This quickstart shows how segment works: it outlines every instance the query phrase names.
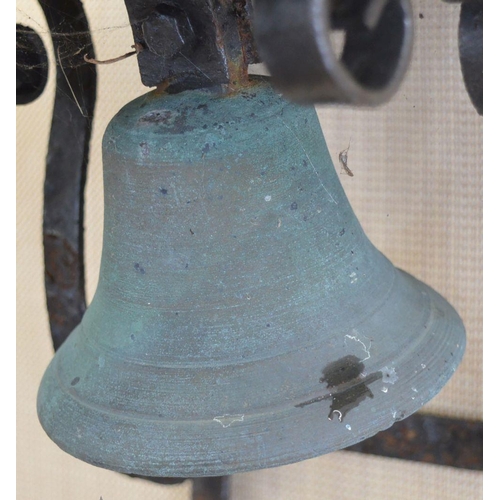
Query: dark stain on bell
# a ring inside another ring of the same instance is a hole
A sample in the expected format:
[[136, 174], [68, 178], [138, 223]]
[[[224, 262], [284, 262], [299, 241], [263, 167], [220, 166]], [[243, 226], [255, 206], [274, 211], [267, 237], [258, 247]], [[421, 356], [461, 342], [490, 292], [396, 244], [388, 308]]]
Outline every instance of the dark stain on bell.
[[166, 195], [168, 194], [168, 190], [165, 188], [160, 188], [160, 190], [159, 190], [162, 195]]
[[138, 123], [142, 123], [147, 124], [151, 123], [154, 124], [159, 124], [167, 122], [171, 118], [172, 114], [171, 111], [165, 110], [155, 110], [147, 113], [140, 118], [139, 117]]
[[328, 414], [328, 419], [332, 421], [336, 412], [340, 422], [349, 411], [356, 407], [363, 401], [368, 398], [372, 399], [374, 396], [368, 385], [379, 379], [383, 376], [382, 372], [378, 371], [365, 376], [362, 375], [365, 367], [360, 358], [352, 355], [348, 355], [325, 366], [322, 371], [323, 375], [319, 381], [326, 384], [326, 388], [329, 389], [329, 393], [325, 395], [306, 401], [295, 406], [299, 408], [331, 398], [330, 410]]
[[80, 379], [80, 377], [75, 377], [71, 382], [71, 386], [74, 386], [79, 383]]
[[197, 107], [198, 110], [202, 110], [203, 114], [208, 114], [208, 108], [207, 104], [199, 104]]
[[322, 371], [323, 375], [320, 379], [320, 382], [324, 382], [327, 384], [327, 388], [331, 388], [342, 385], [359, 378], [364, 369], [364, 365], [358, 357], [351, 355], [349, 355], [337, 361], [329, 363]]
[[187, 119], [188, 109], [181, 109], [174, 113], [169, 110], [154, 110], [146, 113], [138, 120], [137, 124], [140, 126], [152, 125], [161, 126], [160, 132], [163, 133], [183, 134], [186, 132], [194, 130], [194, 126], [187, 125]]
[[141, 274], [145, 274], [145, 270], [144, 269], [139, 263], [135, 263], [134, 265], [134, 269]]

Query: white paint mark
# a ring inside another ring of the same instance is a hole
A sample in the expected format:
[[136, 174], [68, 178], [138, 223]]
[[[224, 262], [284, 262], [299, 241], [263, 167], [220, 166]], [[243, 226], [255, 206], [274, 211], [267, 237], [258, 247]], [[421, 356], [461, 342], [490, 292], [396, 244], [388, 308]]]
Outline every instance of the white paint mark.
[[342, 415], [341, 411], [337, 410], [333, 410], [328, 418], [329, 420], [333, 420], [333, 414], [336, 413], [338, 414], [338, 421], [341, 422], [342, 422]]
[[300, 139], [297, 135], [287, 124], [281, 117], [279, 117], [281, 121], [282, 121], [284, 125], [295, 137], [301, 148], [309, 161], [310, 164], [313, 170], [319, 181], [321, 186], [328, 195], [332, 203], [338, 204], [336, 200], [334, 199], [332, 195], [327, 189], [321, 180], [320, 176], [308, 154], [305, 149]]
[[351, 431], [351, 426], [349, 424], [345, 424], [347, 425], [345, 426], [347, 430]]
[[270, 195], [266, 195], [268, 196], [264, 196], [266, 197], [264, 198], [266, 202], [267, 202], [271, 201], [272, 197]]
[[279, 217], [277, 227], [280, 228], [282, 224], [282, 222], [280, 218]]
[[388, 391], [388, 388], [384, 386], [385, 387], [382, 387], [381, 391], [385, 393], [389, 392]]
[[382, 368], [381, 370], [383, 377], [383, 381], [387, 383], [394, 384], [398, 379], [395, 368], [393, 367], [390, 368], [386, 366], [386, 367]]
[[[174, 196], [177, 205], [180, 205], [180, 201], [178, 196], [175, 184], [171, 183], [170, 186], [172, 189]], [[203, 173], [205, 170], [206, 169], [203, 169]]]
[[221, 424], [223, 426], [222, 427], [226, 428], [230, 426], [235, 422], [242, 421], [240, 422], [244, 421], [244, 415], [231, 415], [225, 414], [225, 415], [214, 417], [213, 420]]
[[417, 393], [419, 391], [414, 387], [410, 388], [412, 389], [412, 391]]
[[392, 411], [392, 417], [395, 419], [397, 415], [397, 411], [393, 410]]
[[422, 369], [425, 369], [426, 367], [426, 365], [422, 363], [421, 366]]
[[349, 276], [351, 279], [351, 284], [355, 283], [356, 282], [358, 278], [357, 277], [356, 272], [354, 272], [349, 275]]
[[360, 361], [365, 361], [371, 357], [369, 349], [371, 348], [371, 342], [366, 339], [364, 340], [370, 343], [368, 345], [359, 338], [359, 334], [354, 328], [353, 331], [354, 335], [345, 334], [345, 338], [352, 340], [359, 343], [363, 346], [363, 349], [367, 356], [363, 359]]

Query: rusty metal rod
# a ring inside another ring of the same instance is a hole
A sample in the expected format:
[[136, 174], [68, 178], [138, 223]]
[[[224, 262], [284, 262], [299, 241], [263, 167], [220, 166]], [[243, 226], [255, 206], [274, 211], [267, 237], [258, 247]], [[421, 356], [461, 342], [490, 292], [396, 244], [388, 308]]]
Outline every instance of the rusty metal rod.
[[397, 422], [390, 428], [368, 439], [346, 449], [347, 450], [387, 457], [474, 470], [483, 470], [483, 423], [479, 421], [464, 420], [427, 415], [417, 413], [404, 420]]

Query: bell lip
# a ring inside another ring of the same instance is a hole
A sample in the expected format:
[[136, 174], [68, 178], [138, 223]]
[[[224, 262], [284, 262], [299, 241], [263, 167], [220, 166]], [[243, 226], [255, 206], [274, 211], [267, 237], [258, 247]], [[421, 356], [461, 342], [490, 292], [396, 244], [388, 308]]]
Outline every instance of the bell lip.
[[[107, 430], [103, 416], [74, 398], [68, 392], [62, 390], [55, 369], [57, 365], [54, 357], [44, 376], [38, 393], [37, 404], [38, 416], [42, 426], [51, 439], [63, 450], [75, 457], [93, 465], [118, 472], [153, 477], [205, 477], [225, 475], [281, 466], [309, 459], [351, 446], [390, 427], [396, 422], [413, 414], [440, 392], [458, 366], [464, 354], [466, 341], [463, 323], [454, 309], [443, 297], [426, 285], [403, 271], [395, 270], [413, 286], [429, 295], [430, 307], [437, 306], [446, 313], [444, 317], [436, 317], [434, 326], [441, 326], [440, 333], [448, 331], [448, 337], [455, 337], [454, 348], [444, 359], [440, 354], [443, 348], [437, 350], [434, 340], [441, 335], [426, 337], [420, 348], [432, 356], [420, 373], [411, 374], [412, 386], [418, 386], [425, 373], [431, 371], [437, 374], [432, 386], [418, 392], [418, 398], [410, 393], [405, 401], [400, 403], [405, 412], [397, 411], [378, 410], [371, 417], [372, 426], [367, 426], [362, 435], [345, 432], [345, 426], [338, 432], [340, 436], [333, 440], [326, 433], [309, 442], [309, 448], [304, 447], [304, 440], [301, 436], [301, 426], [308, 427], [308, 418], [315, 419], [318, 412], [313, 405], [303, 408], [299, 418], [294, 420], [298, 435], [288, 436], [293, 443], [276, 456], [261, 458], [258, 452], [249, 458], [249, 448], [262, 447], [262, 442], [252, 436], [250, 446], [246, 437], [240, 434], [243, 427], [254, 426], [258, 427], [267, 426], [269, 433], [266, 437], [277, 438], [291, 413], [297, 412], [296, 407], [278, 411], [270, 415], [245, 415], [245, 420], [226, 427], [221, 424], [219, 437], [212, 437], [212, 442], [223, 441], [233, 442], [232, 449], [239, 448], [236, 443], [246, 450], [245, 455], [241, 454], [226, 461], [209, 453], [195, 461], [191, 458], [195, 452], [187, 454], [179, 446], [169, 457], [167, 440], [163, 435], [164, 447], [162, 458], [158, 460], [158, 449], [154, 460], [134, 463], [137, 459], [123, 458], [128, 453], [116, 454], [106, 452], [97, 438], [89, 444], [91, 432], [86, 435], [84, 450], [79, 447], [82, 436], [78, 436], [78, 427], [65, 430], [58, 424], [65, 414], [75, 410], [76, 422], [90, 421], [103, 422], [105, 431], [99, 434], [108, 434], [121, 426], [126, 430], [127, 437], [120, 436], [126, 449], [130, 443], [138, 443], [137, 434], [144, 431], [132, 429], [123, 418], [114, 423]], [[201, 438], [206, 430], [206, 420], [172, 424], [192, 430], [200, 424], [192, 439], [185, 443], [184, 450], [188, 449]], [[152, 422], [147, 434], [160, 437], [162, 428], [167, 429], [169, 421]], [[70, 344], [65, 343], [58, 352], [63, 352]], [[127, 459], [133, 465], [125, 465]], [[172, 469], [168, 464], [176, 464]]]

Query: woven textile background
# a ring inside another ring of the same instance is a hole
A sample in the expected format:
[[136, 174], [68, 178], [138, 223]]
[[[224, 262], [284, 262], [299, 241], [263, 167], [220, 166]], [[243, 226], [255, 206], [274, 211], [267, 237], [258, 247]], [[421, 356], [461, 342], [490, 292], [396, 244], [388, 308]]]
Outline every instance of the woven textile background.
[[[435, 288], [455, 306], [467, 326], [468, 342], [465, 359], [445, 389], [424, 408], [425, 412], [463, 418], [482, 419], [482, 120], [471, 105], [462, 82], [457, 47], [458, 5], [434, 0], [413, 0], [416, 35], [410, 70], [395, 99], [378, 109], [355, 109], [327, 105], [318, 109], [326, 140], [352, 206], [371, 241], [397, 265]], [[93, 467], [66, 455], [46, 437], [36, 418], [35, 400], [39, 382], [52, 354], [43, 287], [42, 211], [44, 167], [54, 94], [55, 62], [52, 57], [48, 86], [37, 102], [17, 108], [17, 337], [18, 499], [23, 500], [136, 500], [189, 500], [190, 485], [161, 486]], [[482, 498], [482, 473], [342, 452], [285, 467], [237, 475], [232, 479], [233, 500], [329, 500], [382, 500], [469, 500]], [[98, 95], [87, 185], [85, 223], [88, 300], [92, 298], [97, 282], [102, 236], [102, 169], [100, 143], [106, 124], [125, 103], [148, 90], [141, 85], [136, 61], [132, 58], [99, 68]], [[123, 0], [84, 0], [99, 60], [127, 53], [133, 43]], [[17, 0], [17, 21], [40, 32], [49, 52], [53, 51], [44, 18], [36, 0]], [[350, 144], [348, 164], [355, 176], [342, 175], [338, 163], [338, 153]]]

